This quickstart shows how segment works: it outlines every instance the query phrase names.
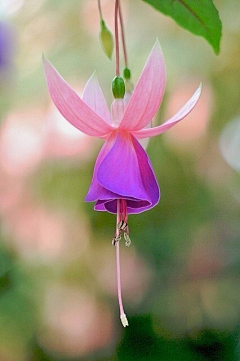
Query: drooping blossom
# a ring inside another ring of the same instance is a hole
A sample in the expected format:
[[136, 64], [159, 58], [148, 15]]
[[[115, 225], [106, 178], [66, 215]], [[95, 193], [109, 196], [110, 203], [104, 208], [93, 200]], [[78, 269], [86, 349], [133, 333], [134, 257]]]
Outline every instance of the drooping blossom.
[[166, 131], [183, 119], [195, 107], [201, 92], [201, 84], [190, 99], [177, 113], [164, 123], [152, 128], [148, 126], [160, 106], [164, 94], [166, 77], [165, 64], [160, 44], [157, 40], [149, 56], [135, 88], [128, 103], [123, 99], [115, 99], [112, 104], [110, 113], [95, 74], [90, 78], [84, 90], [82, 99], [76, 94], [48, 61], [44, 60], [45, 73], [50, 95], [57, 108], [70, 123], [81, 131], [88, 135], [98, 137], [104, 140], [105, 142], [97, 158], [94, 170], [92, 182], [86, 197], [84, 201], [95, 202], [94, 210], [117, 214], [117, 223], [116, 232], [113, 242], [117, 247], [117, 271], [118, 291], [120, 310], [120, 317], [124, 326], [128, 325], [121, 298], [119, 252], [119, 241], [123, 234], [127, 245], [130, 245], [129, 230], [127, 222], [128, 214], [137, 214], [150, 209], [159, 203], [160, 196], [160, 190], [150, 161], [147, 154], [139, 142], [140, 139], [156, 136]]

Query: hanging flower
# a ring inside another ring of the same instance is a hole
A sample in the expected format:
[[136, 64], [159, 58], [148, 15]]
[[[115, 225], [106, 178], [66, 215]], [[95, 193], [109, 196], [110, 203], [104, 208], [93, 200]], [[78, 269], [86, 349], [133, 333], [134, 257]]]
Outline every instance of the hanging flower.
[[[127, 245], [130, 245], [129, 230], [127, 222], [128, 214], [140, 213], [152, 208], [160, 201], [160, 190], [150, 161], [147, 154], [139, 142], [140, 139], [156, 136], [166, 131], [183, 119], [195, 107], [201, 92], [201, 84], [187, 103], [172, 117], [164, 123], [154, 128], [149, 128], [148, 126], [161, 104], [165, 88], [166, 75], [165, 64], [160, 44], [156, 41], [128, 103], [120, 97], [113, 101], [110, 113], [95, 74], [89, 80], [84, 90], [82, 99], [74, 92], [49, 62], [44, 60], [45, 73], [50, 95], [57, 108], [70, 123], [81, 131], [88, 135], [102, 138], [105, 142], [96, 161], [92, 182], [85, 200], [89, 202], [96, 202], [93, 209], [117, 214], [117, 222], [116, 233], [112, 243], [117, 245], [117, 263], [119, 260], [119, 241], [123, 234]], [[120, 311], [120, 316], [124, 326], [128, 325], [122, 306], [120, 284], [120, 270], [118, 276], [118, 284]]]

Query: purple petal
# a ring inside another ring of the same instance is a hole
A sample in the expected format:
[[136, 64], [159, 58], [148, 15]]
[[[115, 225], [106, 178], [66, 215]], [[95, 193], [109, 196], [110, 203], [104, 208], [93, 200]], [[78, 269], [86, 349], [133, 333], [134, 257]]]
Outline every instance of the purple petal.
[[111, 150], [103, 160], [100, 165], [97, 172], [97, 178], [99, 183], [105, 188], [112, 192], [126, 197], [130, 197], [147, 200], [148, 198], [145, 190], [142, 183], [141, 176], [139, 169], [137, 156], [134, 150], [130, 135], [126, 133], [127, 134], [118, 134], [115, 142]]
[[139, 213], [151, 208], [158, 203], [160, 196], [159, 188], [149, 159], [146, 153], [137, 140], [129, 134], [125, 133], [119, 133], [105, 144], [100, 153], [97, 160], [94, 171], [93, 180], [85, 200], [88, 201], [96, 201], [95, 210], [106, 211], [116, 214], [117, 208], [117, 199], [127, 199], [128, 213]]
[[138, 159], [138, 163], [142, 181], [144, 187], [147, 191], [149, 196], [149, 200], [151, 201], [152, 206], [154, 206], [159, 202], [160, 196], [160, 192], [158, 184], [153, 170], [151, 164], [150, 160], [146, 152], [145, 151], [136, 139], [132, 136], [131, 136], [134, 148]]
[[97, 178], [97, 172], [100, 165], [111, 149], [115, 141], [115, 136], [113, 135], [106, 141], [101, 150], [97, 158], [94, 169], [92, 181], [91, 185], [85, 198], [85, 201], [88, 202], [96, 201], [99, 199], [106, 200], [104, 199], [114, 198], [115, 196], [114, 194], [107, 189], [100, 185]]

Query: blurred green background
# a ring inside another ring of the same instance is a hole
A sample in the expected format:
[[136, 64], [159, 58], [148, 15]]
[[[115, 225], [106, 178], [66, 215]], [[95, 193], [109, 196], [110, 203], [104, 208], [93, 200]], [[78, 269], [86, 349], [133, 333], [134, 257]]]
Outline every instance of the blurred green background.
[[[99, 19], [96, 0], [1, 0], [0, 41], [0, 333], [0, 361], [9, 361], [135, 360], [188, 361], [231, 361], [240, 359], [239, 341], [240, 299], [240, 224], [239, 220], [240, 186], [240, 4], [238, 0], [215, 1], [223, 23], [223, 34], [220, 56], [216, 56], [204, 40], [190, 34], [140, 0], [123, 0], [122, 5], [125, 22], [129, 62], [135, 84], [156, 37], [160, 40], [166, 60], [167, 72], [167, 87], [163, 103], [154, 124], [162, 122], [175, 113], [193, 93], [199, 84], [203, 82], [203, 94], [195, 110], [183, 121], [164, 135], [151, 139], [148, 150], [162, 193], [161, 203], [150, 211], [129, 218], [132, 244], [129, 249], [121, 245], [122, 282], [124, 303], [130, 326], [124, 330], [119, 319], [115, 277], [115, 254], [111, 242], [116, 218], [112, 215], [93, 211], [93, 204], [84, 204], [84, 198], [90, 184], [94, 162], [102, 144], [100, 140], [85, 136], [68, 124], [55, 109], [48, 96], [41, 63], [42, 51], [80, 95], [87, 80], [95, 69], [104, 93], [110, 106], [112, 100], [110, 86], [114, 73], [114, 64], [104, 55], [99, 42]], [[102, 0], [103, 12], [107, 25], [113, 30], [113, 0]]]

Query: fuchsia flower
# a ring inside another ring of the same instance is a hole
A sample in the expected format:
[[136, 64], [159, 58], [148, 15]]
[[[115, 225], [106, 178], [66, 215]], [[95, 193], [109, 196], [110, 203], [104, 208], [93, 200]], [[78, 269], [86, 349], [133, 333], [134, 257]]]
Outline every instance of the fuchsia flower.
[[[74, 92], [49, 62], [44, 59], [44, 67], [50, 95], [57, 108], [70, 123], [81, 131], [88, 135], [102, 138], [105, 142], [96, 161], [92, 182], [85, 200], [89, 202], [96, 202], [93, 209], [117, 214], [117, 222], [116, 233], [113, 241], [117, 246], [117, 265], [119, 271], [119, 241], [123, 233], [127, 244], [130, 244], [129, 231], [127, 220], [128, 214], [140, 213], [154, 207], [160, 200], [160, 190], [149, 159], [139, 140], [145, 138], [158, 135], [166, 131], [183, 119], [195, 107], [201, 92], [201, 84], [187, 103], [172, 117], [164, 123], [151, 129], [149, 124], [156, 113], [162, 101], [166, 79], [165, 64], [160, 44], [156, 41], [128, 103], [123, 99], [115, 99], [112, 104], [110, 113], [95, 74], [90, 78], [84, 90], [82, 99]], [[124, 326], [128, 324], [122, 305], [120, 283], [120, 272], [118, 272], [118, 290], [121, 319]]]

